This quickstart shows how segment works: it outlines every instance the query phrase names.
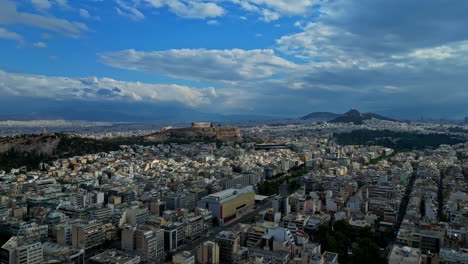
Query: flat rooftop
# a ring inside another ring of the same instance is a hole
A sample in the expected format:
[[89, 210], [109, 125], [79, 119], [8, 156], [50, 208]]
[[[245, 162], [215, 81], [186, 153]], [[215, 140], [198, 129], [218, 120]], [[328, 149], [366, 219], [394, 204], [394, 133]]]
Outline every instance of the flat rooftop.
[[128, 255], [123, 252], [115, 250], [109, 250], [97, 255], [92, 257], [91, 260], [100, 263], [121, 263], [123, 264], [128, 262], [137, 263], [139, 262], [140, 258], [137, 256], [132, 256]]

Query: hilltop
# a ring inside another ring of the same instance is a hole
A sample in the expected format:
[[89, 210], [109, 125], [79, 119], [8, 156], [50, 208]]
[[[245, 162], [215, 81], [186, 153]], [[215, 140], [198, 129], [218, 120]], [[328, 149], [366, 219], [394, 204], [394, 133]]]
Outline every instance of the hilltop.
[[76, 136], [59, 133], [49, 133], [22, 135], [11, 137], [6, 137], [0, 138], [0, 170], [8, 170], [25, 166], [29, 169], [38, 169], [41, 162], [48, 162], [57, 159], [119, 150], [121, 145], [152, 145], [156, 143], [188, 143], [196, 141], [201, 142], [233, 141], [238, 142], [242, 140], [240, 130], [236, 127], [223, 127], [219, 126], [215, 127], [204, 127], [172, 128], [146, 136], [139, 136], [97, 139], [84, 138]]
[[242, 140], [242, 137], [239, 128], [235, 127], [215, 126], [211, 126], [207, 127], [197, 127], [177, 128], [173, 128], [167, 129], [163, 131], [155, 133], [145, 137], [145, 140], [151, 142], [157, 142], [179, 140], [205, 140], [232, 141], [237, 142]]
[[334, 123], [349, 123], [351, 122], [355, 124], [362, 124], [364, 120], [368, 120], [373, 118], [376, 119], [380, 120], [398, 122], [398, 120], [397, 120], [383, 116], [373, 113], [361, 113], [357, 110], [356, 109], [352, 109], [347, 112], [334, 119], [329, 121], [329, 122]]

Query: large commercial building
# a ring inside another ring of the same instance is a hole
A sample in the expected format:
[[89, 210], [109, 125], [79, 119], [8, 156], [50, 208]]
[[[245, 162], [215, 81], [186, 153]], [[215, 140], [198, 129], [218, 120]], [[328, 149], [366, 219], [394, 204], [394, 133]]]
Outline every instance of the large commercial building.
[[211, 211], [214, 217], [218, 220], [221, 225], [227, 224], [245, 215], [253, 210], [255, 202], [255, 193], [252, 186], [248, 186], [240, 189], [234, 189], [234, 188], [211, 194], [202, 198], [198, 203], [198, 207], [207, 209]]

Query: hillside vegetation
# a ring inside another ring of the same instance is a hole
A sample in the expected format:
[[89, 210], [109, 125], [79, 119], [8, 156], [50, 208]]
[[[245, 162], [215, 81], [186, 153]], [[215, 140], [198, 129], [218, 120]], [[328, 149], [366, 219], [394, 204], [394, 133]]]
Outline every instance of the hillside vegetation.
[[396, 151], [404, 151], [419, 150], [427, 148], [436, 148], [443, 144], [453, 145], [464, 142], [463, 139], [443, 134], [422, 134], [406, 132], [398, 132], [386, 130], [353, 130], [355, 131], [344, 133], [338, 133], [334, 135], [338, 144], [343, 145], [378, 145], [394, 149]]

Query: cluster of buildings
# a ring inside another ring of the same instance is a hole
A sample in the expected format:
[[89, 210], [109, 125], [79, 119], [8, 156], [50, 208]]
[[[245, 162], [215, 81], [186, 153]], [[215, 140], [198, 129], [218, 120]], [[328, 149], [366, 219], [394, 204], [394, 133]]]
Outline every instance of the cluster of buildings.
[[[468, 263], [468, 195], [467, 177], [468, 173], [468, 144], [444, 145], [435, 150], [394, 153], [392, 149], [376, 146], [340, 146], [332, 141], [327, 130], [321, 134], [305, 132], [305, 128], [290, 131], [277, 128], [246, 128], [246, 133], [269, 139], [270, 144], [258, 146], [253, 143], [225, 143], [221, 145], [200, 143], [182, 144], [161, 144], [150, 146], [123, 146], [121, 150], [56, 160], [50, 164], [41, 164], [41, 170], [30, 171], [26, 167], [0, 173], [0, 263], [181, 263], [223, 263], [326, 264], [339, 263], [340, 255], [336, 252], [329, 252], [319, 241], [317, 227], [339, 220], [346, 221], [354, 229], [370, 228], [375, 231], [393, 233], [395, 238], [382, 253], [387, 255], [389, 263]], [[270, 197], [259, 195], [259, 186], [266, 181], [274, 181], [288, 178], [282, 183], [276, 195]], [[293, 176], [297, 168], [307, 169], [307, 173]], [[297, 185], [289, 185], [289, 180], [297, 180]]]

